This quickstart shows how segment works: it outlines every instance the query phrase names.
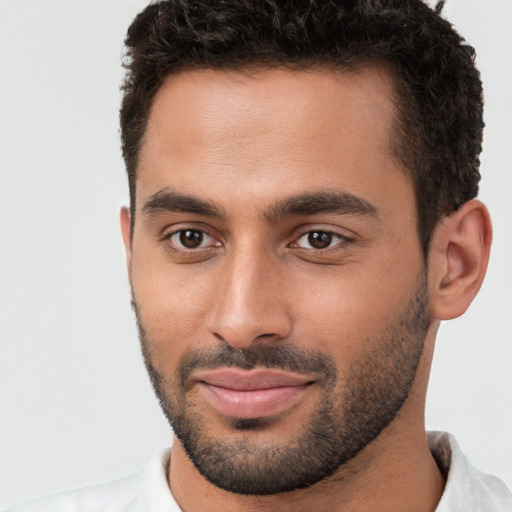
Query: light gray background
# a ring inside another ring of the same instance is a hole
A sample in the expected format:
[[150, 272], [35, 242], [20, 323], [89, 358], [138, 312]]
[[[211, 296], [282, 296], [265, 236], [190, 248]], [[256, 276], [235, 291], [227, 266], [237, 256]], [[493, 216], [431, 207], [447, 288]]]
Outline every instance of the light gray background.
[[[117, 119], [122, 71], [120, 65], [123, 37], [129, 22], [145, 3], [141, 0], [0, 0], [0, 499], [0, 506], [69, 488], [115, 478], [142, 468], [155, 450], [171, 441], [170, 432], [153, 396], [141, 362], [125, 273], [123, 252], [118, 227], [118, 208], [127, 201], [127, 188], [119, 149]], [[476, 302], [463, 318], [441, 326], [428, 398], [427, 427], [451, 431], [477, 467], [499, 475], [512, 486], [512, 269], [512, 58], [512, 0], [448, 0], [444, 13], [476, 48], [486, 91], [486, 140], [482, 163], [483, 180], [480, 197], [489, 205], [495, 226], [495, 241], [487, 280]]]

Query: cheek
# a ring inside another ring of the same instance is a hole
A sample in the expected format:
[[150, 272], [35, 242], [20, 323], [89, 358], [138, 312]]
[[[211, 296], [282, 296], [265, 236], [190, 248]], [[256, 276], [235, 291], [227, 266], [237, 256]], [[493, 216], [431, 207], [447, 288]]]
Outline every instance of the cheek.
[[166, 263], [158, 262], [154, 259], [148, 261], [134, 257], [132, 271], [132, 282], [134, 297], [138, 305], [140, 318], [149, 338], [159, 353], [167, 359], [177, 359], [186, 350], [205, 341], [204, 320], [206, 313], [212, 306], [215, 294], [208, 285], [208, 281], [203, 273], [188, 271], [185, 266], [174, 267]]
[[386, 261], [385, 256], [372, 265], [369, 261], [364, 268], [337, 269], [320, 280], [316, 279], [311, 282], [306, 282], [294, 304], [295, 331], [298, 341], [306, 343], [312, 348], [331, 356], [337, 361], [338, 369], [342, 373], [348, 369], [353, 360], [360, 357], [365, 350], [369, 350], [373, 342], [381, 337], [388, 327], [397, 325], [400, 316], [414, 296], [418, 285], [417, 277], [420, 273], [419, 267], [407, 269], [395, 260]]

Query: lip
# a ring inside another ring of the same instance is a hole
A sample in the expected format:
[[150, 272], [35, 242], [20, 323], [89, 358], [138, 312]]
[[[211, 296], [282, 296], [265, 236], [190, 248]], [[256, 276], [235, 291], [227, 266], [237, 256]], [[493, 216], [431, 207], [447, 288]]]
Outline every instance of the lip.
[[280, 371], [263, 369], [245, 370], [230, 368], [224, 368], [219, 370], [200, 372], [194, 375], [194, 380], [198, 383], [203, 395], [211, 406], [221, 414], [233, 418], [246, 419], [267, 417], [280, 413], [295, 404], [310, 388], [314, 380], [306, 376]]

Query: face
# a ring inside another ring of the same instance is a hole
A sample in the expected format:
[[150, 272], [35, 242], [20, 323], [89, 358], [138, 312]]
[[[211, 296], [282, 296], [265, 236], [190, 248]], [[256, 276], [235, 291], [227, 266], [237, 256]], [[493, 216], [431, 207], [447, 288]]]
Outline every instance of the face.
[[392, 80], [384, 69], [370, 67], [356, 72], [252, 70], [245, 73], [205, 70], [190, 71], [168, 78], [155, 99], [140, 154], [133, 239], [129, 242], [129, 220], [125, 212], [123, 223], [133, 295], [145, 361], [157, 395], [181, 445], [201, 474], [220, 488], [243, 494], [271, 494], [309, 486], [332, 474], [357, 455], [395, 419], [413, 384], [429, 322], [425, 273], [416, 226], [416, 210], [412, 184], [391, 151], [394, 117]]

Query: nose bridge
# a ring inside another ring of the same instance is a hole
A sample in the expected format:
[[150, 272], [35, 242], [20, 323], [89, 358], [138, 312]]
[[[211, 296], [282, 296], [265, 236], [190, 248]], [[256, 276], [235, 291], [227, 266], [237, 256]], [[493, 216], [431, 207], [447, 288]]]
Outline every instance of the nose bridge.
[[290, 320], [283, 294], [278, 292], [275, 287], [277, 277], [279, 273], [278, 262], [272, 259], [264, 249], [255, 247], [254, 243], [239, 243], [239, 246], [230, 255], [226, 255], [222, 263], [217, 293], [209, 320], [209, 330], [215, 335], [236, 348], [246, 348], [257, 338], [263, 336], [274, 339], [281, 339], [287, 336], [291, 328]]

